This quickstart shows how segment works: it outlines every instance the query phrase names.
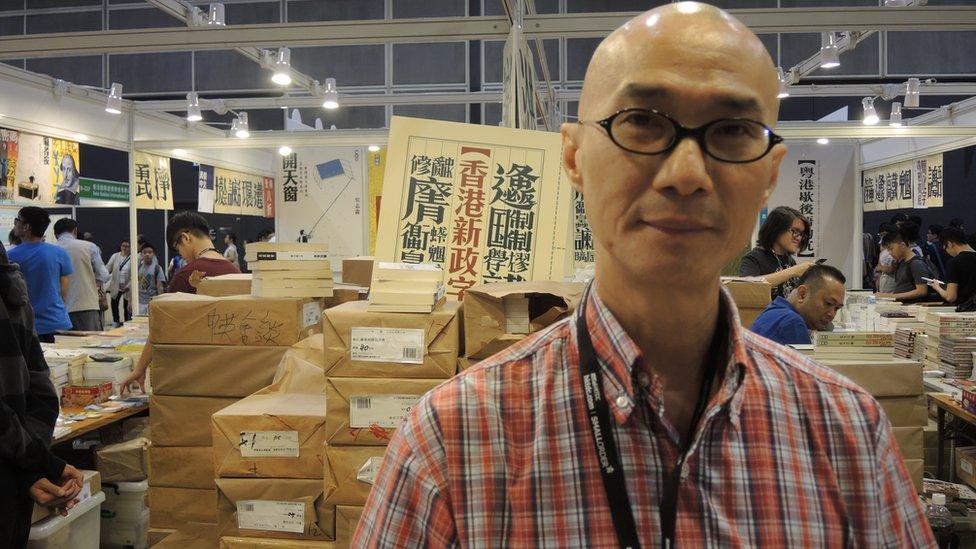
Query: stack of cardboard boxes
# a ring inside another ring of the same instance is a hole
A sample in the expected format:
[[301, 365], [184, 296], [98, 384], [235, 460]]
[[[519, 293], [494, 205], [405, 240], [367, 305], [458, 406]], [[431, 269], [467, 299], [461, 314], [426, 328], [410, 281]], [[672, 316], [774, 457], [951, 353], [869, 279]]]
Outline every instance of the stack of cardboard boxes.
[[245, 296], [214, 297], [188, 294], [168, 294], [154, 299], [150, 305], [150, 340], [153, 346], [153, 359], [150, 374], [154, 391], [150, 401], [151, 438], [149, 483], [152, 528], [178, 529], [189, 523], [217, 524], [218, 519], [211, 420], [212, 414], [270, 384], [281, 358], [290, 345], [319, 329], [322, 306], [320, 300], [287, 298], [274, 299]]
[[429, 313], [370, 313], [367, 302], [349, 302], [324, 311], [323, 331], [326, 416], [324, 449], [323, 486], [327, 504], [335, 509], [337, 547], [347, 547], [387, 445], [404, 416], [424, 394], [454, 375], [459, 354], [460, 334], [459, 302], [448, 302]]
[[866, 360], [822, 360], [821, 363], [847, 377], [865, 389], [875, 397], [885, 412], [893, 428], [894, 436], [899, 446], [907, 468], [917, 490], [921, 493], [922, 487], [923, 461], [923, 430], [927, 423], [927, 401], [923, 393], [922, 366], [920, 362], [891, 357]]
[[249, 245], [245, 258], [252, 272], [251, 295], [257, 297], [332, 297], [333, 274], [326, 244], [257, 242]]

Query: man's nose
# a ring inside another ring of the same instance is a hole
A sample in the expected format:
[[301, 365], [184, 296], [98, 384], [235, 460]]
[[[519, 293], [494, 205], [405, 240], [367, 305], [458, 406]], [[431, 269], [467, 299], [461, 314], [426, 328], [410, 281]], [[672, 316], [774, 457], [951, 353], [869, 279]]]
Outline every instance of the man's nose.
[[707, 170], [705, 153], [698, 141], [690, 136], [678, 142], [672, 150], [664, 155], [662, 166], [655, 176], [651, 186], [659, 190], [672, 189], [680, 195], [689, 196], [701, 191], [708, 192], [713, 189], [713, 183]]

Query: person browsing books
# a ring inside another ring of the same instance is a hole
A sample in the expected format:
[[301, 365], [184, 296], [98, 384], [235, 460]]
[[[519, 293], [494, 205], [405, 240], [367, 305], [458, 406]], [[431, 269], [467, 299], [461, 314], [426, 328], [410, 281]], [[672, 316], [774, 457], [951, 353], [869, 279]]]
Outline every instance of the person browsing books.
[[828, 330], [831, 326], [833, 319], [844, 304], [846, 279], [842, 273], [834, 267], [826, 265], [813, 265], [800, 277], [799, 284], [787, 298], [777, 297], [756, 319], [751, 327], [752, 331], [780, 344], [808, 344], [812, 342], [810, 335], [810, 330], [821, 331]]

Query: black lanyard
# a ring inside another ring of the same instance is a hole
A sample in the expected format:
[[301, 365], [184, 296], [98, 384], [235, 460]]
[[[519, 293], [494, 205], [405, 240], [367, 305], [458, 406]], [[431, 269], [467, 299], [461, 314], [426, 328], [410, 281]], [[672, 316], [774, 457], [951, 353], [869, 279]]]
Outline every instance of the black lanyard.
[[[583, 298], [577, 321], [577, 341], [579, 350], [580, 370], [585, 404], [588, 415], [591, 434], [600, 464], [601, 475], [618, 541], [621, 548], [630, 549], [640, 549], [640, 543], [632, 510], [627, 493], [623, 468], [612, 431], [611, 417], [602, 386], [602, 375], [586, 322], [588, 292]], [[705, 362], [705, 376], [690, 426], [684, 441], [686, 447], [679, 457], [675, 466], [665, 477], [659, 508], [661, 527], [661, 545], [666, 549], [674, 547], [677, 513], [677, 500], [682, 468], [687, 457], [687, 448], [708, 402], [715, 373], [716, 343], [719, 339], [717, 332]]]

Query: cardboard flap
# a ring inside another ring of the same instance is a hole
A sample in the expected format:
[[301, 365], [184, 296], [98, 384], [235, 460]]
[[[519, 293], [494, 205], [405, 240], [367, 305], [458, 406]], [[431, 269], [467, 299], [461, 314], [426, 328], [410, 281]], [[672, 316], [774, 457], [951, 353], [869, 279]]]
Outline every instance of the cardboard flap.
[[478, 284], [465, 291], [465, 296], [476, 293], [491, 297], [500, 300], [506, 296], [530, 294], [546, 294], [563, 298], [568, 305], [577, 303], [585, 288], [585, 284], [572, 282], [540, 281], [527, 281], [523, 282], [497, 283]]
[[325, 378], [323, 370], [316, 364], [286, 352], [285, 356], [280, 363], [271, 385], [254, 393], [254, 395], [282, 393], [295, 394], [323, 394], [325, 390]]
[[294, 344], [285, 354], [297, 357], [317, 365], [321, 368], [325, 366], [323, 361], [324, 351], [324, 341], [323, 334], [314, 334]]

